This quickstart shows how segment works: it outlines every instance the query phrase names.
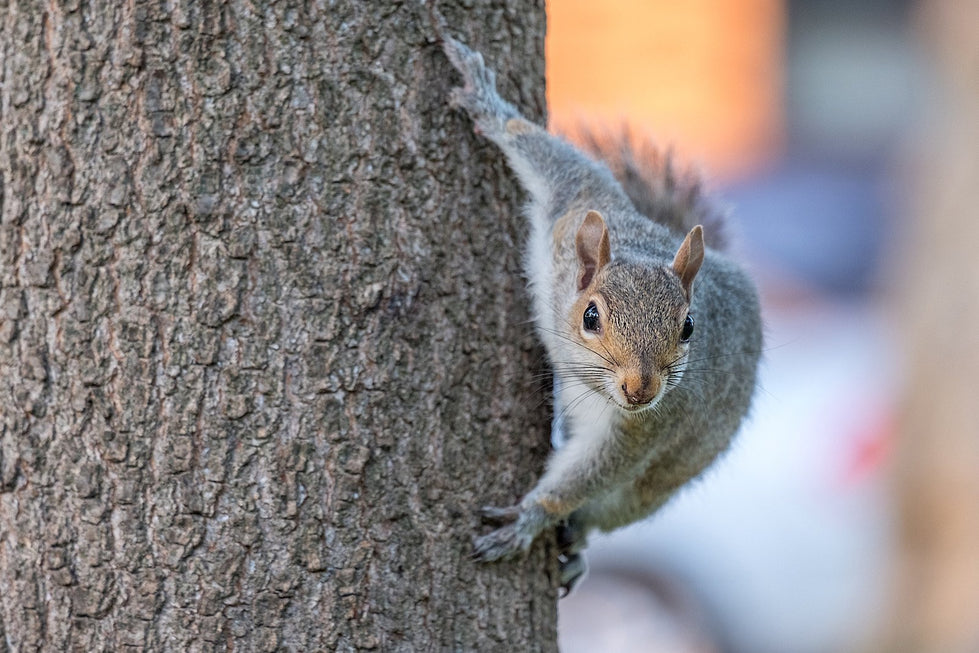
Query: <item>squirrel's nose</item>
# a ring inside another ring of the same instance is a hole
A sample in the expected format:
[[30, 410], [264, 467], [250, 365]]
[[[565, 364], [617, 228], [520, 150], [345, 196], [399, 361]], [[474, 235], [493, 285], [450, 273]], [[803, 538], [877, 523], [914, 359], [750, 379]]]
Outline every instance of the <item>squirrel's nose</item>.
[[630, 405], [639, 406], [648, 404], [656, 397], [660, 389], [661, 382], [658, 376], [641, 376], [637, 374], [626, 378], [621, 387], [624, 396], [626, 400]]

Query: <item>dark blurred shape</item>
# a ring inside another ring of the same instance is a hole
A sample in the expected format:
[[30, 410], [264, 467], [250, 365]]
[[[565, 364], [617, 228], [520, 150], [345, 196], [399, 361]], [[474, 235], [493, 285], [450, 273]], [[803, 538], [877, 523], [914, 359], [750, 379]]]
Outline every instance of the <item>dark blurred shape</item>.
[[788, 3], [786, 109], [790, 151], [812, 153], [826, 160], [875, 166], [888, 163], [895, 145], [915, 122], [920, 106], [918, 55], [909, 38], [908, 17], [911, 3], [905, 0], [794, 0]]
[[890, 179], [895, 154], [921, 112], [923, 82], [916, 50], [910, 46], [907, 22], [908, 1], [874, 0], [856, 3], [842, 0], [798, 0], [788, 3], [785, 96], [786, 147], [782, 158], [767, 172], [742, 181], [725, 192], [743, 226], [742, 240], [749, 255], [782, 273], [836, 295], [862, 294], [879, 286], [882, 256], [888, 251], [897, 222]]

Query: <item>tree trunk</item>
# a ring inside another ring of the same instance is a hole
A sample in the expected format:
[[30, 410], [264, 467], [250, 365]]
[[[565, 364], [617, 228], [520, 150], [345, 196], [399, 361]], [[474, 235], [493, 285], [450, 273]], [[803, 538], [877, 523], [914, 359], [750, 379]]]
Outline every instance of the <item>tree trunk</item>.
[[[547, 451], [546, 387], [535, 380], [542, 361], [531, 330], [519, 262], [525, 234], [519, 215], [520, 196], [501, 159], [445, 101], [456, 76], [432, 39], [426, 8], [418, 3], [336, 2], [206, 3], [39, 2], [0, 0], [0, 520], [0, 650], [46, 650], [554, 650], [554, 552], [541, 545], [522, 563], [479, 566], [469, 559], [478, 505], [511, 503], [530, 487]], [[543, 7], [540, 1], [494, 3], [476, 0], [468, 11], [443, 6], [450, 30], [484, 51], [501, 76], [503, 91], [531, 116], [543, 116]]]
[[931, 60], [930, 108], [936, 111], [913, 162], [911, 225], [906, 249], [898, 259], [903, 273], [897, 285], [901, 309], [897, 322], [904, 338], [908, 384], [902, 404], [900, 435], [895, 466], [900, 532], [895, 600], [880, 650], [892, 652], [974, 653], [979, 650], [979, 390], [979, 265], [975, 254], [979, 236], [979, 120], [979, 44], [975, 32], [979, 21], [979, 1], [929, 0], [918, 7], [919, 22]]

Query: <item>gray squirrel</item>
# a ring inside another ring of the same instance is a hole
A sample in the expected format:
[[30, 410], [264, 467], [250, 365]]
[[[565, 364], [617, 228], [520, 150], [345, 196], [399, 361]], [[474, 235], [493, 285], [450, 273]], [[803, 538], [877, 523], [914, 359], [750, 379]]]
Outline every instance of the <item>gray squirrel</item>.
[[706, 243], [703, 226], [711, 216], [695, 185], [677, 182], [667, 159], [649, 177], [626, 152], [605, 152], [597, 140], [592, 147], [600, 156], [612, 154], [622, 186], [610, 169], [524, 117], [497, 93], [494, 73], [485, 66], [482, 56], [444, 33], [444, 26], [436, 24], [445, 54], [462, 77], [463, 86], [453, 89], [450, 103], [468, 113], [477, 132], [497, 145], [528, 193], [529, 245], [525, 260], [536, 329], [546, 349], [555, 379], [555, 439], [566, 441], [551, 454], [544, 475], [515, 506], [482, 508], [483, 518], [499, 527], [475, 539], [475, 558], [486, 561], [511, 558], [525, 551], [543, 530], [557, 527], [562, 588], [568, 591], [586, 569], [581, 553], [590, 530], [610, 531], [650, 515], [689, 481], [699, 475], [728, 447], [751, 403], [762, 342], [759, 302], [752, 281], [738, 266]]

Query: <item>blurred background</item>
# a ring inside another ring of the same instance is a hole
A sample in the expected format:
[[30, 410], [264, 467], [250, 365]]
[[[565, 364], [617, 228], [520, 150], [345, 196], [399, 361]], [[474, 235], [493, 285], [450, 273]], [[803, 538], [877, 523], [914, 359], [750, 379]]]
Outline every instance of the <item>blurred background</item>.
[[767, 325], [766, 352], [753, 412], [729, 455], [651, 520], [592, 540], [589, 575], [560, 606], [560, 639], [564, 653], [607, 651], [755, 653], [824, 653], [858, 651], [979, 652], [979, 206], [979, 3], [975, 0], [604, 0], [548, 0], [548, 94], [552, 129], [571, 133], [581, 125], [629, 126], [699, 168], [732, 218], [736, 254], [759, 280]]

